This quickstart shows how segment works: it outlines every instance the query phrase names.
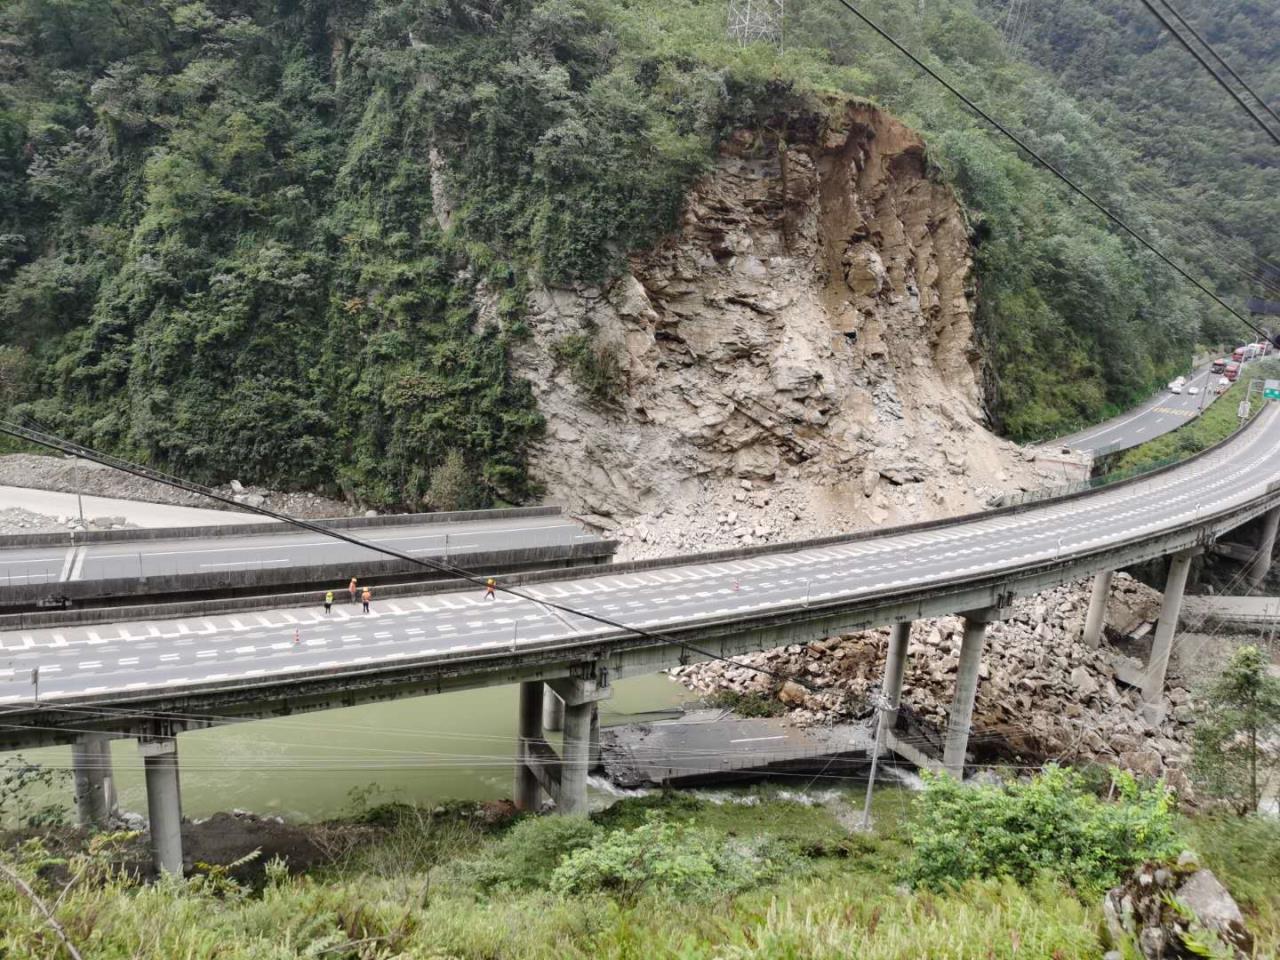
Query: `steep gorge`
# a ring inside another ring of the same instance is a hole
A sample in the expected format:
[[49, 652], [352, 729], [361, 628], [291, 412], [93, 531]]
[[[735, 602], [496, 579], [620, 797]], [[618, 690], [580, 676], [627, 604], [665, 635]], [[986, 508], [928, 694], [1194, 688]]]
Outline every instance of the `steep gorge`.
[[[654, 248], [631, 256], [626, 273], [605, 288], [539, 288], [531, 299], [532, 340], [516, 352], [517, 367], [530, 379], [548, 427], [532, 456], [532, 469], [553, 497], [605, 527], [676, 520], [678, 545], [789, 536], [841, 527], [915, 519], [981, 507], [994, 490], [1040, 482], [1018, 449], [989, 432], [981, 398], [983, 360], [975, 342], [971, 241], [965, 217], [951, 189], [930, 177], [926, 146], [916, 133], [871, 104], [827, 103], [827, 112], [794, 113], [767, 129], [739, 130], [725, 140], [712, 171], [698, 181], [687, 198], [677, 230]], [[603, 369], [604, 389], [586, 390], [564, 345], [591, 343], [583, 362]]]

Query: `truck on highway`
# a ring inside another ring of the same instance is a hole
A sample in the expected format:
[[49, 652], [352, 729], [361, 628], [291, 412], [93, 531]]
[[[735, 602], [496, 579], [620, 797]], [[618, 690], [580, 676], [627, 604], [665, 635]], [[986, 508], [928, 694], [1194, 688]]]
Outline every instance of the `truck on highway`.
[[1245, 361], [1245, 346], [1240, 346], [1234, 350], [1231, 358], [1234, 363], [1241, 364]]
[[1227, 380], [1233, 382], [1237, 379], [1240, 369], [1241, 363], [1233, 361], [1227, 364], [1224, 373]]
[[1216, 375], [1221, 375], [1225, 370], [1228, 361], [1224, 358], [1220, 358], [1213, 361], [1211, 368], [1211, 372]]

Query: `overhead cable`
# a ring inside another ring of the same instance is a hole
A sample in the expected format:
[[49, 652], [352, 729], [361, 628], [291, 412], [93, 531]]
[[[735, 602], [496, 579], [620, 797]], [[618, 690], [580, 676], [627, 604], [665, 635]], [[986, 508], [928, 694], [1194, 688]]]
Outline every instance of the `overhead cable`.
[[[1270, 128], [1266, 123], [1238, 94], [1168, 20], [1150, 0], [1140, 0], [1143, 4], [1159, 21], [1164, 27], [1197, 61], [1275, 143], [1280, 146], [1280, 134]], [[1227, 66], [1225, 61], [1192, 29], [1192, 34], [1208, 49], [1242, 86], [1274, 117], [1274, 112]], [[1184, 26], [1190, 29], [1186, 22], [1168, 2], [1164, 0], [1165, 4]]]
[[[1180, 266], [1148, 240], [1019, 137], [919, 58], [886, 30], [847, 0], [836, 0], [844, 7], [977, 115], [1010, 140], [1035, 161], [1057, 177], [1071, 189], [1177, 273], [1182, 279], [1191, 284], [1263, 339], [1271, 339], [1268, 334]], [[1280, 347], [1280, 334], [1273, 341]]]
[[[97, 451], [50, 434], [6, 421], [0, 421], [0, 432], [21, 439], [110, 467], [135, 476], [181, 489], [324, 536], [452, 576], [481, 588], [486, 587], [486, 578], [464, 568], [427, 557], [414, 556], [377, 543], [360, 539], [344, 532], [258, 506], [240, 502], [201, 485]], [[731, 658], [705, 650], [665, 634], [626, 624], [608, 617], [554, 602], [511, 587], [495, 585], [495, 589], [544, 608], [579, 617], [659, 643], [675, 646], [704, 658], [733, 663], [783, 682], [792, 681], [808, 689], [813, 689], [804, 679], [779, 673], [762, 667], [738, 664]]]

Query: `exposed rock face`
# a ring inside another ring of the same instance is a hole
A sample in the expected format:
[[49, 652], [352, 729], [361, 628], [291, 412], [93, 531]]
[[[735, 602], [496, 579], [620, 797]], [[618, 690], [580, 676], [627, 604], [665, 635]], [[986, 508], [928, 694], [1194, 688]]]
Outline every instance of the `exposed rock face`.
[[[1176, 708], [1187, 701], [1187, 692], [1172, 675], [1163, 718], [1156, 726], [1142, 716], [1139, 691], [1118, 687], [1113, 676], [1113, 651], [1091, 649], [1080, 641], [1091, 584], [1081, 583], [1015, 602], [1009, 619], [989, 626], [982, 659], [970, 744], [976, 758], [1094, 762], [1123, 767], [1145, 777], [1164, 777], [1185, 801], [1192, 793], [1182, 768], [1189, 756], [1189, 714]], [[890, 631], [877, 630], [736, 658], [739, 664], [709, 661], [670, 671], [684, 684], [700, 694], [726, 689], [742, 692], [770, 692], [777, 681], [747, 666], [761, 666], [777, 675], [801, 677], [815, 691], [802, 698], [779, 698], [793, 707], [790, 716], [797, 723], [823, 723], [867, 714], [869, 695], [881, 687]], [[925, 730], [936, 731], [938, 741], [945, 730], [956, 681], [963, 622], [958, 616], [919, 622], [913, 627], [903, 688], [903, 705]], [[1160, 595], [1120, 572], [1115, 578], [1108, 610], [1116, 623], [1140, 622]]]
[[[872, 106], [855, 104], [828, 117], [792, 117], [783, 134], [740, 131], [725, 145], [716, 167], [691, 190], [678, 231], [652, 251], [633, 256], [628, 272], [606, 289], [542, 289], [532, 297], [530, 323], [535, 335], [516, 360], [534, 385], [549, 431], [532, 464], [552, 495], [576, 511], [616, 522], [683, 508], [695, 527], [713, 503], [732, 510], [742, 483], [772, 492], [736, 539], [759, 540], [800, 519], [882, 523], [979, 508], [998, 489], [1039, 484], [1022, 455], [985, 430], [970, 296], [971, 250], [967, 226], [952, 191], [928, 178], [925, 146], [914, 132]], [[555, 344], [583, 332], [618, 363], [622, 382], [610, 403], [585, 394], [555, 357]], [[802, 513], [786, 488], [804, 491]]]

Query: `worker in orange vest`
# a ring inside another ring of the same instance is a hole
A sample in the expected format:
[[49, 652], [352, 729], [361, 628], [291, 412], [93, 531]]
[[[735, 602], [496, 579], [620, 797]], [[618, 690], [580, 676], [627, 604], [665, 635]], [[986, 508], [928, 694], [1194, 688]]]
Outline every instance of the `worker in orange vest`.
[[486, 600], [492, 599], [496, 600], [496, 595], [495, 590], [496, 584], [494, 578], [488, 578], [485, 587], [485, 594], [484, 596]]
[[357, 578], [352, 577], [349, 584], [349, 588], [350, 600], [353, 605], [356, 602], [357, 594]]
[[371, 589], [367, 585], [364, 589], [361, 597], [363, 605], [363, 613], [370, 613], [370, 603], [372, 596]]

